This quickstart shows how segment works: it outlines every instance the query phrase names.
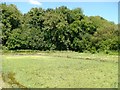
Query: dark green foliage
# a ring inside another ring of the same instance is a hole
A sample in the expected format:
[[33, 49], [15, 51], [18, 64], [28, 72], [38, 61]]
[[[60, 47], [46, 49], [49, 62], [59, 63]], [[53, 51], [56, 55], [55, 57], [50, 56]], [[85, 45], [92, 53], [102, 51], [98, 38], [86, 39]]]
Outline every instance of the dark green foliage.
[[117, 25], [113, 24], [115, 23], [110, 22], [99, 16], [94, 16], [88, 17], [84, 15], [82, 9], [78, 8], [71, 10], [64, 6], [59, 7], [55, 9], [50, 9], [50, 8], [45, 10], [41, 8], [33, 8], [27, 13], [23, 15], [20, 12], [16, 7], [17, 6], [13, 5], [0, 4], [0, 8], [2, 11], [2, 19], [0, 25], [1, 27], [2, 25], [2, 40], [3, 46], [11, 50], [29, 49], [34, 50], [71, 50], [81, 52], [85, 52], [90, 51], [88, 52], [95, 53], [101, 51], [106, 51], [104, 52], [108, 54], [110, 50], [117, 50], [120, 46], [118, 42], [118, 30]]
[[1, 27], [2, 31], [2, 44], [6, 46], [6, 41], [7, 43], [8, 37], [9, 37], [11, 32], [12, 32], [12, 30], [20, 27], [21, 25], [21, 19], [22, 15], [17, 9], [15, 5], [11, 4], [12, 5], [0, 4], [1, 16], [2, 18], [0, 24], [2, 24], [2, 29]]

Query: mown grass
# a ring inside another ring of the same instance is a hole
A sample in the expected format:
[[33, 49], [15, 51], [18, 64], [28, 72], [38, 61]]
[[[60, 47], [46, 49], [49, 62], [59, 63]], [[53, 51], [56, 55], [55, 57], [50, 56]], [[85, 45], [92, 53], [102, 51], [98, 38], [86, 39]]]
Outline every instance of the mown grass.
[[[16, 82], [20, 84], [19, 85], [29, 88], [116, 88], [118, 87], [117, 82], [118, 84], [118, 56], [116, 55], [109, 55], [102, 53], [98, 54], [82, 53], [61, 51], [63, 52], [57, 52], [39, 52], [28, 54], [23, 54], [25, 53], [19, 54], [20, 53], [13, 54], [9, 54], [3, 55], [3, 73], [14, 73], [14, 81], [12, 82]], [[8, 75], [4, 75], [3, 77], [10, 76]]]

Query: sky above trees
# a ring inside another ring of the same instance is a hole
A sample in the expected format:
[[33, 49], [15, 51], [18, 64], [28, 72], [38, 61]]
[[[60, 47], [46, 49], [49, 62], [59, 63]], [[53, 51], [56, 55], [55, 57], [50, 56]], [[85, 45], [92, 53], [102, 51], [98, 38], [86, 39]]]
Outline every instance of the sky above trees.
[[108, 20], [113, 22], [117, 24], [118, 22], [118, 3], [116, 2], [41, 2], [43, 3], [32, 0], [28, 1], [30, 2], [5, 2], [8, 4], [15, 4], [19, 10], [23, 13], [27, 13], [31, 8], [36, 7], [41, 7], [45, 9], [50, 8], [54, 8], [62, 6], [66, 6], [71, 9], [77, 8], [78, 7], [82, 8], [84, 14], [88, 16], [101, 16]]

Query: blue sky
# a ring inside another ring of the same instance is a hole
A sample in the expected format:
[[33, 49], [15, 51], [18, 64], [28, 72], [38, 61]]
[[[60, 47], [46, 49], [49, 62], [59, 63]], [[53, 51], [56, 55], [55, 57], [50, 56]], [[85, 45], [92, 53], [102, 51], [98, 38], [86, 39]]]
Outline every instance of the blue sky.
[[[106, 19], [110, 21], [115, 22], [117, 25], [118, 21], [118, 3], [116, 2], [42, 2], [42, 3], [35, 1], [37, 2], [7, 2], [7, 4], [15, 4], [22, 13], [27, 13], [31, 8], [36, 7], [41, 7], [45, 9], [50, 8], [55, 8], [60, 6], [64, 6], [62, 5], [69, 7], [67, 8], [73, 9], [78, 7], [82, 8], [84, 14], [88, 16], [97, 16], [97, 15], [101, 16]], [[32, 1], [34, 0], [29, 0]]]

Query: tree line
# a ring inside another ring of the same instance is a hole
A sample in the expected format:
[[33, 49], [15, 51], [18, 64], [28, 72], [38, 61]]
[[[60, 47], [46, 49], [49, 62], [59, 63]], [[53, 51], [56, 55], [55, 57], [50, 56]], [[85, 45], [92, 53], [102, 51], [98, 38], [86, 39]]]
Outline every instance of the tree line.
[[65, 6], [58, 7], [54, 9], [48, 8], [49, 9], [37, 8], [33, 8], [27, 13], [23, 14], [18, 10], [16, 6], [12, 4], [8, 5], [4, 4], [0, 4], [1, 16], [0, 18], [1, 22], [0, 21], [1, 30], [2, 34], [0, 35], [2, 39], [2, 47], [7, 49], [10, 50], [19, 50], [23, 49], [38, 50], [69, 50], [81, 52], [87, 51], [94, 52], [114, 50], [118, 50], [119, 46], [118, 39], [118, 33], [119, 33], [118, 29], [118, 25], [112, 22], [108, 21], [102, 17], [98, 16], [91, 16], [89, 17], [83, 14], [83, 12], [81, 8], [70, 9]]

